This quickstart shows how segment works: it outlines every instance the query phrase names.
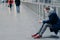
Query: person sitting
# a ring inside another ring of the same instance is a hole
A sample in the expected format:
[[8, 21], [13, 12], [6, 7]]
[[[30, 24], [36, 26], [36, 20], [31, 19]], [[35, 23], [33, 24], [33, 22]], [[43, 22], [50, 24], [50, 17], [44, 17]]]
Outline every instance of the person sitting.
[[[60, 23], [57, 23], [59, 19], [59, 18], [53, 8], [49, 6], [44, 9], [46, 11], [46, 13], [48, 13], [49, 14], [48, 17], [49, 19], [48, 20], [44, 20], [42, 21], [43, 24], [42, 24], [42, 26], [39, 31], [35, 34], [32, 35], [32, 37], [36, 39], [36, 38], [41, 38], [43, 34], [45, 32], [48, 26], [50, 28], [50, 31], [52, 31], [54, 27], [56, 28], [58, 24], [60, 24]], [[54, 30], [55, 34], [57, 34], [57, 31], [56, 30]], [[55, 27], [56, 26], [56, 27]]]

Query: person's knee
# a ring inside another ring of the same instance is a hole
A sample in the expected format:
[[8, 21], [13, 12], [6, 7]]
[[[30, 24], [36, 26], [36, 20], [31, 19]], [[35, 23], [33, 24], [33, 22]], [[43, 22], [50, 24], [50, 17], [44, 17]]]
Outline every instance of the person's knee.
[[47, 27], [52, 27], [52, 25], [47, 23], [43, 24]]
[[46, 23], [45, 22], [44, 27], [47, 27], [49, 25]]

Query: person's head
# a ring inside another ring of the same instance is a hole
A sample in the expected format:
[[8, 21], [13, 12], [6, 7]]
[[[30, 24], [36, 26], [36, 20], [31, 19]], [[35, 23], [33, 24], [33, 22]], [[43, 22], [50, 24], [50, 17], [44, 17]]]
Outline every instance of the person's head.
[[44, 9], [49, 10], [50, 10], [50, 6], [48, 6]]
[[49, 15], [53, 13], [54, 13], [54, 8], [53, 8], [49, 6], [48, 5], [45, 9], [45, 13], [47, 13]]
[[47, 8], [46, 6], [44, 10], [46, 11], [44, 12], [48, 14], [46, 15], [50, 15], [53, 10], [52, 9], [50, 6], [47, 6]]
[[49, 13], [50, 7], [51, 6], [46, 6], [44, 9], [45, 13]]

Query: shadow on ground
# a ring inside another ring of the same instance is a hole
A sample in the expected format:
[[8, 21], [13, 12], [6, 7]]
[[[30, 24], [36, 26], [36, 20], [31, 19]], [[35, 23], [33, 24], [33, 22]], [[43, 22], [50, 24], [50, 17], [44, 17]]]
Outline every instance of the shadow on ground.
[[50, 35], [48, 36], [42, 37], [42, 39], [47, 38], [59, 39], [60, 37], [55, 35]]

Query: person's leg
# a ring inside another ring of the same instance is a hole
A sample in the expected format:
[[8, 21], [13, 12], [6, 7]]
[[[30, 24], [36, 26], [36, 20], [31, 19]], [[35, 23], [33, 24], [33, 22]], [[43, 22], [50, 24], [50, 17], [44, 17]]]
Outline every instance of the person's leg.
[[38, 38], [42, 37], [43, 34], [46, 30], [46, 28], [52, 26], [49, 24], [44, 24], [42, 28], [39, 30], [39, 34], [34, 37], [34, 38]]
[[16, 6], [16, 9], [19, 14], [20, 11], [20, 7], [18, 6]]
[[42, 26], [37, 33], [33, 34], [32, 37], [33, 37], [40, 33], [44, 25], [44, 24], [43, 22]]
[[40, 33], [44, 25], [44, 23], [37, 33], [38, 35]]
[[10, 11], [12, 8], [12, 4], [10, 4]]
[[18, 6], [18, 13], [20, 13], [20, 6]]
[[51, 27], [53, 25], [49, 24], [44, 24], [44, 27], [42, 28], [40, 33], [38, 34], [43, 35], [44, 32], [46, 31], [47, 27]]
[[18, 6], [16, 6], [16, 11], [18, 11]]

